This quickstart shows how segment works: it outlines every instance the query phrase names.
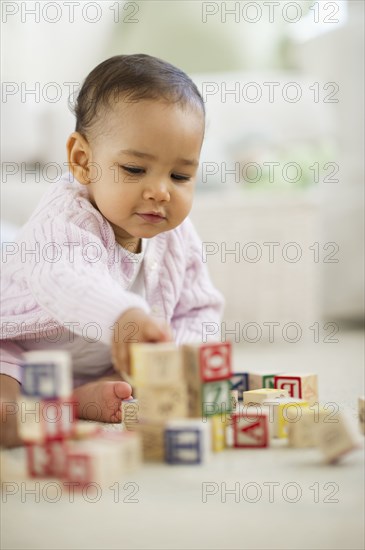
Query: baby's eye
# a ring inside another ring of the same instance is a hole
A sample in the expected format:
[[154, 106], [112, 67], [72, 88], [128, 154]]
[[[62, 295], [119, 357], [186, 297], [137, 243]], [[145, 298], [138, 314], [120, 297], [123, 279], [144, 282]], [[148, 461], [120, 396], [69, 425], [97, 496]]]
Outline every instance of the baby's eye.
[[189, 181], [191, 178], [191, 176], [187, 176], [179, 174], [172, 173], [171, 176], [174, 179], [178, 181]]
[[122, 169], [131, 174], [142, 174], [144, 171], [144, 169], [132, 166], [122, 166]]

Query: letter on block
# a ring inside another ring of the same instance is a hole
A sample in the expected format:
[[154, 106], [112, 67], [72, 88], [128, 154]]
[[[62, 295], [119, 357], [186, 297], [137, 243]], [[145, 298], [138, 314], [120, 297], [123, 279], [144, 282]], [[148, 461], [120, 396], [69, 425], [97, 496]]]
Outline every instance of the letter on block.
[[241, 372], [237, 373], [234, 373], [231, 377], [231, 387], [232, 391], [237, 391], [238, 393], [238, 400], [242, 402], [242, 396], [243, 392], [248, 391], [249, 387], [249, 382], [248, 373], [246, 372]]
[[292, 374], [282, 374], [275, 376], [274, 383], [275, 388], [280, 389], [287, 389], [291, 397], [303, 399], [309, 403], [310, 405], [318, 401], [318, 389], [317, 374]]
[[274, 388], [274, 378], [278, 373], [267, 372], [263, 373], [257, 373], [251, 372], [249, 374], [248, 372], [249, 387], [246, 389], [253, 390], [264, 388]]
[[358, 402], [359, 425], [360, 431], [363, 434], [365, 434], [365, 397], [359, 397]]
[[204, 423], [200, 420], [188, 419], [174, 420], [167, 422], [165, 433], [165, 460], [170, 464], [202, 464], [206, 462], [210, 453], [210, 433], [211, 427], [208, 423]]
[[248, 406], [251, 404], [260, 404], [264, 401], [272, 399], [276, 399], [288, 397], [288, 390], [284, 389], [264, 388], [260, 389], [247, 391], [243, 393], [243, 404]]
[[66, 441], [51, 441], [41, 444], [26, 443], [27, 456], [28, 472], [31, 477], [64, 477], [66, 469], [68, 447]]
[[134, 383], [136, 387], [157, 387], [166, 388], [172, 385], [177, 385], [183, 382], [183, 363], [181, 351], [172, 343], [138, 343], [130, 345], [131, 363], [131, 371]]
[[160, 423], [173, 418], [187, 417], [188, 413], [188, 400], [186, 388], [184, 384], [171, 386], [168, 388], [158, 388], [150, 389], [146, 387], [140, 387], [136, 388], [136, 393], [138, 397], [140, 420], [153, 423]]
[[187, 379], [192, 386], [202, 382], [210, 382], [229, 379], [232, 375], [231, 362], [231, 346], [230, 342], [222, 343], [216, 343], [196, 344], [183, 346], [184, 360], [184, 366]]
[[22, 394], [30, 398], [45, 399], [56, 399], [61, 397], [66, 398], [70, 396], [72, 392], [71, 359], [69, 352], [61, 351], [34, 351], [23, 353], [22, 372], [22, 383], [21, 390]]
[[[323, 422], [318, 425], [318, 445], [324, 456], [325, 463], [333, 463], [337, 461], [345, 454], [359, 447], [359, 436], [355, 432], [349, 420], [343, 413], [338, 412], [335, 419], [331, 418], [331, 422]], [[338, 420], [337, 424], [334, 420]]]
[[267, 411], [260, 410], [260, 407], [247, 407], [246, 409], [235, 413], [233, 416], [234, 448], [265, 447], [269, 446], [269, 438], [268, 415]]
[[221, 380], [223, 381], [212, 382], [203, 384], [202, 389], [202, 413], [203, 417], [216, 415], [217, 414], [224, 414], [232, 410], [232, 405], [230, 385], [230, 380]]

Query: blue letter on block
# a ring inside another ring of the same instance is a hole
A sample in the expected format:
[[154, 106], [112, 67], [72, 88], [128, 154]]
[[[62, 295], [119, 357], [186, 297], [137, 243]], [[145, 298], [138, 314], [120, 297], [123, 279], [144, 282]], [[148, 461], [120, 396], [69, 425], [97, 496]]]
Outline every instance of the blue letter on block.
[[233, 390], [237, 390], [238, 392], [238, 398], [240, 402], [243, 398], [242, 394], [244, 391], [248, 391], [249, 387], [248, 373], [246, 372], [241, 372], [239, 373], [234, 373], [234, 375], [230, 378], [232, 386], [231, 389]]
[[24, 395], [31, 397], [36, 397], [44, 399], [53, 399], [58, 397], [57, 386], [57, 375], [56, 364], [52, 363], [42, 363], [38, 364], [34, 363], [22, 363], [22, 385], [21, 390]]
[[167, 428], [165, 432], [165, 455], [166, 461], [170, 464], [196, 464], [200, 463], [202, 459], [201, 454], [201, 443], [202, 433], [200, 430], [187, 428], [185, 429], [171, 429]]

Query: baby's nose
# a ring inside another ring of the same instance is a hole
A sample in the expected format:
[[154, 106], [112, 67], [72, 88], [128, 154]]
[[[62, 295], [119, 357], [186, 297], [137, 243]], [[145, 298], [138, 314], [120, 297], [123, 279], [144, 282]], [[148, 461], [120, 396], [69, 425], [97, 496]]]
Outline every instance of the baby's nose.
[[145, 187], [144, 194], [144, 198], [147, 199], [152, 198], [158, 201], [168, 201], [170, 198], [169, 188], [167, 184], [163, 181], [159, 181], [149, 185]]

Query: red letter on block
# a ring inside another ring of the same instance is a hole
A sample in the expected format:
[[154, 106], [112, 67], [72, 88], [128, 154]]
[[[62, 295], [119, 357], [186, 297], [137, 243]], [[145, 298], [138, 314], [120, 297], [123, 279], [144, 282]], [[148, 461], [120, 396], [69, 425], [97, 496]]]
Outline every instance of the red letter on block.
[[262, 412], [252, 413], [242, 411], [238, 414], [233, 414], [234, 447], [238, 448], [257, 447], [266, 447], [269, 445], [268, 426], [268, 415]]
[[274, 377], [274, 387], [277, 389], [287, 389], [290, 397], [297, 398], [302, 398], [302, 394], [301, 379], [300, 377], [282, 376], [279, 375]]
[[232, 373], [231, 368], [231, 345], [229, 341], [225, 343], [217, 343], [202, 345], [200, 351], [200, 359], [201, 379], [206, 382], [213, 381], [223, 380], [231, 377]]

